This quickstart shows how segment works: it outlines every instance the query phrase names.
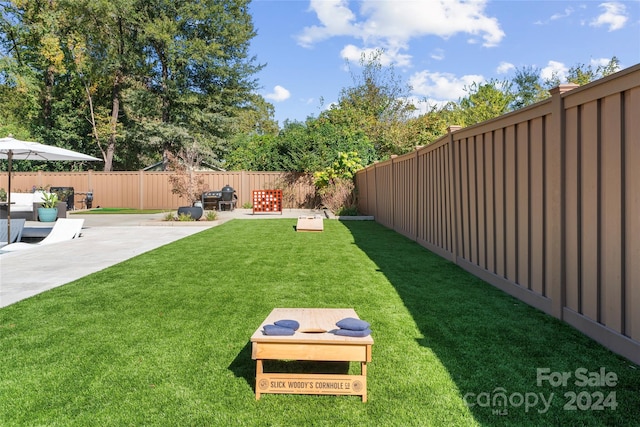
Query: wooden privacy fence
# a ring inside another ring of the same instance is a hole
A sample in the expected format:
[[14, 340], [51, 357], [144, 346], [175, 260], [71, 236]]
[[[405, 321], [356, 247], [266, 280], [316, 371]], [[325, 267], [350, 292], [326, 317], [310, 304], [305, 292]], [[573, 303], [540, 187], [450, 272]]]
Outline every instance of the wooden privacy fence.
[[[121, 172], [103, 172], [90, 171], [86, 172], [17, 172], [12, 174], [12, 192], [29, 192], [34, 187], [73, 187], [75, 194], [75, 207], [82, 208], [83, 193], [93, 192], [93, 207], [118, 207], [140, 209], [165, 209], [170, 210], [186, 204], [187, 201], [172, 193], [169, 178], [172, 172], [149, 172], [143, 171]], [[306, 174], [275, 172], [256, 172], [238, 171], [236, 172], [192, 172], [204, 178], [208, 190], [221, 190], [227, 183], [236, 190], [239, 207], [246, 203], [251, 203], [251, 190], [283, 189], [283, 206], [289, 208], [315, 207], [315, 189], [312, 176]], [[7, 174], [0, 172], [0, 188], [7, 188]]]
[[375, 216], [376, 221], [399, 232], [525, 302], [565, 321], [599, 342], [640, 365], [640, 64], [579, 88], [569, 84], [555, 88], [550, 99], [529, 107], [465, 129], [451, 128], [449, 134], [432, 144], [391, 160], [369, 166], [356, 175], [360, 212]]

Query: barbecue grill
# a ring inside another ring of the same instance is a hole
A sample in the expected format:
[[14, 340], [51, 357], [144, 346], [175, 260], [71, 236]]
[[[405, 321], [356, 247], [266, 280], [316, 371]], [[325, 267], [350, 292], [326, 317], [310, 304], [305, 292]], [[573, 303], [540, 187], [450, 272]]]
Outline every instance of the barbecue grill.
[[222, 200], [222, 195], [223, 195], [222, 191], [211, 191], [207, 192], [203, 192], [201, 197], [202, 205], [203, 209], [208, 210], [218, 209], [218, 202]]

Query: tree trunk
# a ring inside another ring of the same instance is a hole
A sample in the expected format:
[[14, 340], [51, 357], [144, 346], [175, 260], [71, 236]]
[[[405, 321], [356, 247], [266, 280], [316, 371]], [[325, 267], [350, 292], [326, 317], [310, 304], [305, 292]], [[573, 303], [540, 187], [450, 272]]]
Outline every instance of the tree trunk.
[[52, 93], [55, 81], [53, 69], [49, 67], [46, 72], [45, 79], [45, 87], [43, 103], [43, 116], [44, 124], [47, 129], [51, 129], [52, 127], [51, 123], [52, 107]]
[[170, 97], [168, 91], [168, 81], [169, 77], [168, 72], [168, 67], [166, 58], [161, 55], [162, 76], [162, 92], [163, 90], [162, 99], [162, 123], [170, 123]]
[[112, 170], [114, 153], [116, 148], [117, 136], [117, 129], [119, 113], [121, 85], [122, 75], [120, 69], [116, 73], [112, 90], [112, 108], [110, 124], [110, 135], [106, 150], [104, 170], [105, 172], [109, 172]]
[[101, 153], [104, 160], [106, 158], [106, 154], [103, 148], [98, 131], [93, 103], [93, 98], [89, 86], [85, 82], [85, 89], [87, 96], [87, 100], [89, 105], [90, 115], [90, 119], [89, 119], [92, 129], [92, 134]]

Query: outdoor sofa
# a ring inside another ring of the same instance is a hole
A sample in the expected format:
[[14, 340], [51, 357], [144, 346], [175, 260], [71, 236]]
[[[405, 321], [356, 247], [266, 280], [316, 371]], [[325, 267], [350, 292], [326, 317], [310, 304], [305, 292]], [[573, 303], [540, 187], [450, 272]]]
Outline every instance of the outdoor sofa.
[[[10, 211], [12, 220], [22, 218], [31, 221], [38, 221], [38, 215], [37, 210], [41, 205], [45, 193], [41, 191], [37, 191], [32, 193], [10, 193], [11, 205]], [[58, 213], [57, 218], [66, 218], [66, 202], [59, 202], [57, 205]], [[0, 219], [7, 219], [7, 205], [5, 204], [0, 205]]]

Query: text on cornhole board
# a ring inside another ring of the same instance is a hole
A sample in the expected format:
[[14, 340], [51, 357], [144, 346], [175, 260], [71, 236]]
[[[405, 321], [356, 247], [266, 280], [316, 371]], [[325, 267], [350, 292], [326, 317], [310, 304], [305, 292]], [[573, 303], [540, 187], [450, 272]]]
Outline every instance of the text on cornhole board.
[[305, 394], [327, 394], [362, 395], [363, 390], [366, 390], [366, 377], [362, 376], [347, 375], [343, 376], [334, 374], [328, 375], [292, 374], [271, 374], [265, 373], [258, 378], [257, 385], [261, 393], [282, 393]]

